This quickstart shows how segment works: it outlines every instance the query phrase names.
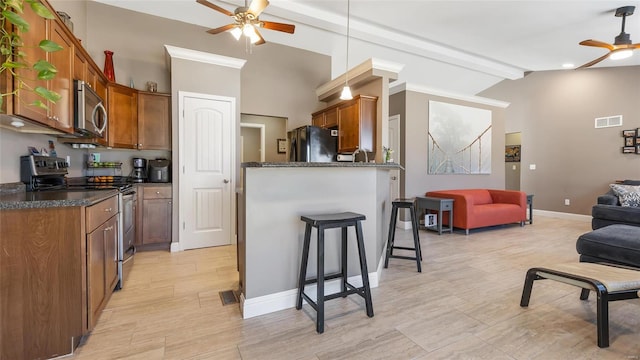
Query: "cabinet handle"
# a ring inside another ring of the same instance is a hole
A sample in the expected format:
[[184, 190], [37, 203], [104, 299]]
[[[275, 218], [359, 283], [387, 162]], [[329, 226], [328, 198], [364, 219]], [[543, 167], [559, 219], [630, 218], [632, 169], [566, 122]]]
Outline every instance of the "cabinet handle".
[[106, 212], [111, 212], [112, 210], [112, 208], [107, 208], [103, 210]]
[[156, 195], [157, 193], [159, 196], [160, 192], [161, 191], [156, 191]]

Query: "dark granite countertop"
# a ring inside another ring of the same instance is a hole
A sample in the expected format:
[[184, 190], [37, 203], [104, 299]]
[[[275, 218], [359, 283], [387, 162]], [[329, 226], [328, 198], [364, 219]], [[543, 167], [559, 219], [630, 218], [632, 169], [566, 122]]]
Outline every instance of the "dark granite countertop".
[[396, 163], [387, 163], [343, 162], [245, 162], [240, 165], [244, 168], [288, 168], [294, 167], [301, 168], [314, 168], [318, 167], [341, 168], [371, 168], [371, 167], [387, 169], [402, 169], [402, 166]]
[[39, 192], [24, 192], [5, 194], [0, 195], [0, 210], [6, 210], [32, 208], [47, 208], [58, 207], [81, 206], [89, 206], [96, 203], [118, 194], [118, 190], [112, 190], [71, 191], [64, 190]]

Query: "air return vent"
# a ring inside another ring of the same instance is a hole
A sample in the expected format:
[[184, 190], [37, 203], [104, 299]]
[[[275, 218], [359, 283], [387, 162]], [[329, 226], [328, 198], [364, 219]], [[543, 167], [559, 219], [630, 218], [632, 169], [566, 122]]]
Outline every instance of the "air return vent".
[[605, 117], [595, 118], [595, 128], [604, 128], [611, 127], [622, 126], [623, 122], [623, 118], [622, 115], [615, 115], [617, 116], [613, 116]]

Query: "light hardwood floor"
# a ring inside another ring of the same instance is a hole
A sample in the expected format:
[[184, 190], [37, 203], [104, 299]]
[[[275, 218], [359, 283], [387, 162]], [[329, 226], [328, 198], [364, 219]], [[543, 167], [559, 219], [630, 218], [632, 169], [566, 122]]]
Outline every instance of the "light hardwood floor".
[[[610, 347], [602, 350], [596, 346], [595, 298], [580, 302], [578, 288], [547, 280], [535, 283], [529, 308], [520, 308], [519, 303], [526, 270], [530, 267], [576, 261], [575, 241], [579, 235], [590, 230], [589, 223], [536, 216], [534, 224], [522, 228], [516, 225], [472, 232], [468, 237], [461, 233], [438, 235], [432, 232], [420, 231], [423, 254], [423, 273], [417, 273], [415, 262], [392, 258], [388, 269], [383, 269], [379, 287], [372, 290], [375, 317], [367, 319], [362, 298], [355, 296], [326, 302], [325, 332], [320, 335], [315, 332], [315, 312], [306, 305], [302, 311], [290, 309], [242, 321], [238, 305], [222, 306], [218, 291], [238, 288], [234, 246], [230, 246], [173, 253], [163, 252], [138, 253], [126, 288], [114, 293], [96, 327], [88, 338], [77, 350], [72, 359], [590, 359], [640, 359], [640, 299], [610, 303]], [[397, 242], [409, 244], [410, 231], [397, 231]], [[378, 264], [369, 264], [370, 270]]]

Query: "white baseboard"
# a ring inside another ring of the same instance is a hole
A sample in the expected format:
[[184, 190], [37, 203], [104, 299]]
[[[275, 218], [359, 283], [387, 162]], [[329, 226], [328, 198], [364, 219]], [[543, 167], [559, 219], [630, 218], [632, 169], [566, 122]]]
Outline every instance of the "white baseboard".
[[[276, 293], [248, 299], [244, 299], [244, 294], [241, 294], [240, 303], [240, 308], [242, 313], [243, 319], [246, 319], [278, 311], [295, 307], [297, 295], [297, 288]], [[325, 294], [335, 293], [340, 291], [340, 279], [325, 282]], [[374, 288], [378, 287], [379, 279], [378, 271], [369, 273], [370, 288]], [[305, 293], [312, 299], [316, 298], [316, 284], [305, 285]], [[348, 282], [354, 286], [358, 287], [362, 286], [362, 277], [359, 275], [348, 278]]]
[[592, 222], [592, 216], [588, 215], [559, 212], [533, 209], [534, 219], [534, 225], [535, 223], [535, 215], [543, 216], [546, 217], [564, 219], [569, 220], [573, 220], [587, 222]]
[[170, 252], [178, 252], [184, 250], [181, 247], [179, 242], [172, 242], [170, 248]]

